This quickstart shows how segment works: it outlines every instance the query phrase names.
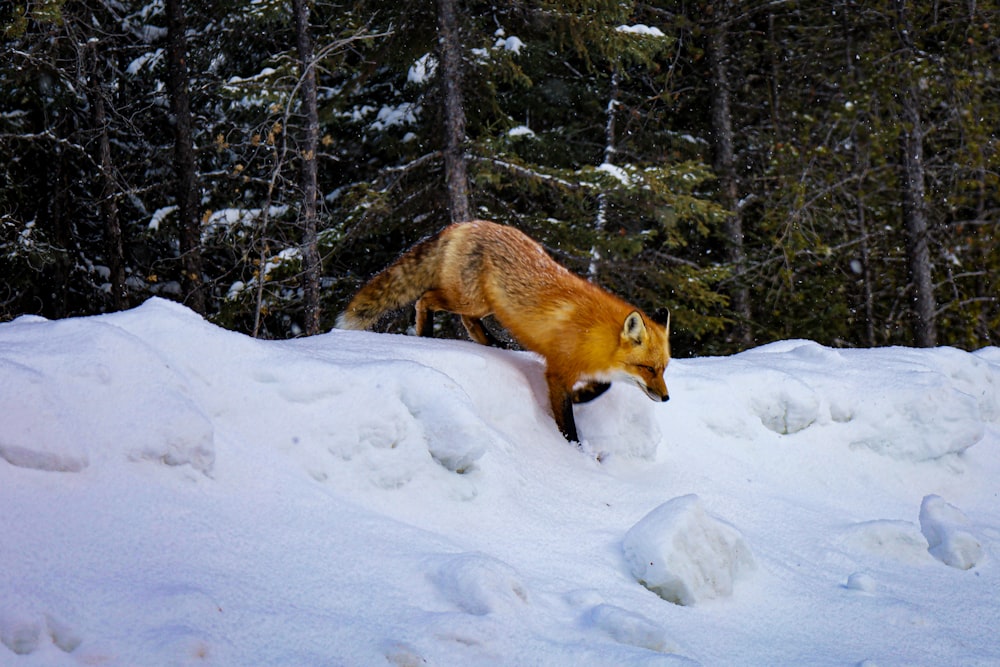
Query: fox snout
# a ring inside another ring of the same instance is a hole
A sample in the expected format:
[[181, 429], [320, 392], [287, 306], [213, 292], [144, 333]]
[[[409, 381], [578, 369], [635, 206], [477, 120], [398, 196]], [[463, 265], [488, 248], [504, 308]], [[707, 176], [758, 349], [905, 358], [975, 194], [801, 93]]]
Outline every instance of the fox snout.
[[638, 386], [642, 389], [651, 400], [658, 402], [667, 402], [669, 399], [669, 393], [665, 386], [662, 393], [638, 381]]
[[660, 395], [652, 391], [647, 391], [647, 395], [653, 400], [659, 402], [665, 402], [669, 401], [669, 393], [665, 393]]

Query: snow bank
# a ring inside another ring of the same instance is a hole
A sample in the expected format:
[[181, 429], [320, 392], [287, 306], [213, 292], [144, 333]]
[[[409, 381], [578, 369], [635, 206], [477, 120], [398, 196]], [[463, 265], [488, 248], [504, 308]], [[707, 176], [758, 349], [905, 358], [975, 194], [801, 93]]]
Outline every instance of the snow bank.
[[213, 424], [191, 397], [191, 385], [154, 350], [137, 337], [117, 327], [97, 320], [70, 320], [51, 323], [35, 318], [22, 318], [4, 327], [4, 340], [9, 347], [0, 362], [0, 372], [6, 380], [0, 390], [0, 402], [8, 407], [7, 416], [0, 423], [0, 456], [15, 466], [51, 471], [80, 472], [95, 458], [111, 456], [132, 460], [154, 460], [173, 466], [187, 465], [207, 475], [211, 471], [215, 456]]
[[[984, 438], [986, 424], [1000, 421], [1000, 406], [996, 366], [977, 356], [945, 348], [926, 351], [894, 348], [889, 356], [881, 350], [833, 350], [809, 341], [783, 341], [751, 350], [726, 361], [726, 384], [731, 400], [729, 409], [706, 415], [708, 427], [722, 437], [753, 437], [756, 423], [777, 434], [794, 435], [809, 429], [826, 431], [829, 438], [899, 460], [926, 461], [958, 455]], [[707, 360], [697, 367], [711, 367], [715, 360]], [[716, 388], [706, 383], [706, 392]]]
[[566, 444], [549, 414], [542, 363], [536, 356], [459, 342], [341, 331], [294, 341], [259, 341], [215, 327], [180, 305], [155, 299], [130, 312], [52, 322], [31, 316], [0, 324], [0, 568], [0, 664], [33, 666], [96, 664], [461, 664], [614, 665], [735, 664], [977, 664], [999, 662], [996, 541], [1000, 535], [1000, 350], [832, 350], [807, 341], [784, 341], [731, 357], [672, 361], [666, 375], [672, 401], [654, 404], [633, 387], [616, 385], [600, 398], [575, 408], [583, 446]]

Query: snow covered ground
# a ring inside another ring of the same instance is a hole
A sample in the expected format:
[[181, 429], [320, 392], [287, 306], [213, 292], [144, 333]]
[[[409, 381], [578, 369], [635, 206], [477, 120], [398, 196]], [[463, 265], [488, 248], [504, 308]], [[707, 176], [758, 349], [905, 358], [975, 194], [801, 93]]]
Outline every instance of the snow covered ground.
[[632, 387], [618, 387], [577, 411], [583, 451], [564, 442], [547, 412], [541, 363], [535, 356], [451, 341], [340, 331], [291, 342], [258, 341], [212, 326], [181, 306], [155, 299], [128, 313], [59, 321], [25, 317], [0, 326], [0, 665], [855, 665], [1000, 665], [1000, 350], [833, 350], [804, 340], [776, 343], [728, 358], [675, 360], [666, 371], [672, 401], [656, 405]]

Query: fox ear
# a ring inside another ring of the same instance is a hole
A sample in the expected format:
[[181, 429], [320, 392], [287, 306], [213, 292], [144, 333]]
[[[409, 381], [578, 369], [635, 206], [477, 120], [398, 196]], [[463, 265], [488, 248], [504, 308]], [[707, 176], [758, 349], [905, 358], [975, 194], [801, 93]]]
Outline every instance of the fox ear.
[[645, 340], [647, 334], [645, 324], [642, 317], [638, 311], [632, 311], [625, 320], [621, 335], [623, 339], [628, 341], [636, 345], [642, 344]]
[[667, 307], [662, 307], [654, 310], [651, 314], [651, 319], [658, 324], [662, 325], [669, 333], [671, 312]]

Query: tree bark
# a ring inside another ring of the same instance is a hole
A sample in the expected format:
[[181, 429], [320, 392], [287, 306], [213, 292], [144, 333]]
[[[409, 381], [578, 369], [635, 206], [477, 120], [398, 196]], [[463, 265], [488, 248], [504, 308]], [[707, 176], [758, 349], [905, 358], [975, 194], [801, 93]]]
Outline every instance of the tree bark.
[[167, 59], [167, 83], [175, 134], [174, 153], [175, 195], [178, 208], [179, 237], [185, 301], [188, 306], [197, 312], [204, 313], [206, 308], [202, 266], [200, 218], [198, 214], [198, 201], [196, 163], [193, 140], [193, 126], [190, 105], [188, 69], [186, 62], [187, 55], [186, 22], [182, 0], [165, 0], [168, 38]]
[[468, 195], [469, 189], [466, 158], [464, 152], [466, 124], [462, 86], [462, 41], [456, 13], [458, 0], [438, 0], [439, 57], [441, 69], [441, 81], [443, 94], [445, 143], [443, 151], [448, 207], [451, 221], [456, 222], [471, 219]]
[[[606, 109], [605, 144], [603, 155], [603, 164], [614, 165], [616, 150], [616, 123], [617, 109], [619, 105], [619, 87], [620, 77], [617, 65], [613, 65], [610, 83], [609, 101]], [[602, 191], [598, 193], [598, 210], [594, 227], [599, 236], [605, 231], [609, 206], [606, 193]], [[588, 269], [588, 278], [593, 281], [597, 281], [602, 258], [600, 250], [597, 246], [591, 248], [591, 259]]]
[[[864, 316], [865, 344], [873, 348], [876, 344], [874, 313], [874, 285], [872, 273], [864, 182], [860, 178], [855, 185], [855, 199], [860, 257], [860, 273], [862, 284], [862, 297]], [[857, 55], [852, 37], [852, 14], [853, 6], [851, 0], [842, 0], [840, 10], [841, 28], [846, 40], [844, 56], [844, 67], [851, 80], [857, 81], [857, 70], [855, 66]], [[851, 129], [850, 142], [853, 148], [853, 167], [857, 173], [864, 173], [869, 170], [870, 158], [867, 151], [863, 152], [857, 124]]]
[[302, 227], [302, 245], [301, 250], [303, 273], [304, 326], [306, 335], [314, 335], [320, 332], [320, 284], [321, 264], [318, 248], [317, 215], [317, 155], [319, 144], [319, 129], [316, 74], [314, 65], [313, 48], [309, 24], [310, 9], [306, 0], [293, 0], [301, 76], [301, 92], [306, 122], [304, 142], [300, 157], [302, 164], [301, 176], [302, 180], [303, 200], [301, 221]]
[[96, 161], [100, 168], [99, 178], [100, 186], [100, 206], [104, 223], [104, 241], [110, 277], [112, 305], [115, 310], [125, 310], [128, 306], [125, 278], [125, 268], [122, 232], [117, 199], [118, 194], [113, 176], [115, 167], [112, 162], [104, 87], [100, 69], [101, 65], [98, 50], [98, 41], [92, 40], [87, 47], [90, 59], [90, 75], [89, 88], [92, 123], [98, 134], [98, 153]]
[[[901, 119], [902, 123], [901, 146], [903, 173], [902, 211], [906, 238], [908, 267], [913, 290], [912, 312], [914, 320], [914, 334], [916, 345], [920, 347], [934, 347], [937, 343], [935, 313], [936, 309], [928, 237], [929, 227], [925, 194], [925, 171], [923, 157], [923, 130], [917, 86], [912, 73], [905, 75], [901, 99]], [[908, 67], [916, 58], [905, 0], [896, 0], [897, 28], [902, 45], [903, 68]]]
[[925, 198], [925, 179], [923, 159], [923, 132], [915, 91], [911, 89], [903, 94], [903, 119], [905, 127], [902, 138], [904, 182], [902, 208], [907, 240], [907, 257], [910, 276], [914, 291], [913, 300], [913, 313], [915, 321], [915, 341], [919, 347], [932, 347], [937, 344], [935, 316], [936, 306], [933, 286], [931, 262], [928, 241], [929, 226]]
[[738, 341], [744, 348], [752, 346], [753, 341], [750, 329], [751, 318], [748, 289], [745, 283], [746, 263], [742, 215], [739, 208], [738, 187], [735, 165], [731, 107], [731, 91], [727, 69], [729, 60], [728, 32], [729, 2], [723, 2], [717, 9], [718, 15], [715, 23], [709, 31], [707, 55], [711, 72], [711, 119], [714, 144], [713, 168], [719, 180], [721, 203], [729, 212], [724, 224], [728, 260], [735, 270], [736, 281], [730, 294], [732, 310], [737, 319], [736, 333]]

